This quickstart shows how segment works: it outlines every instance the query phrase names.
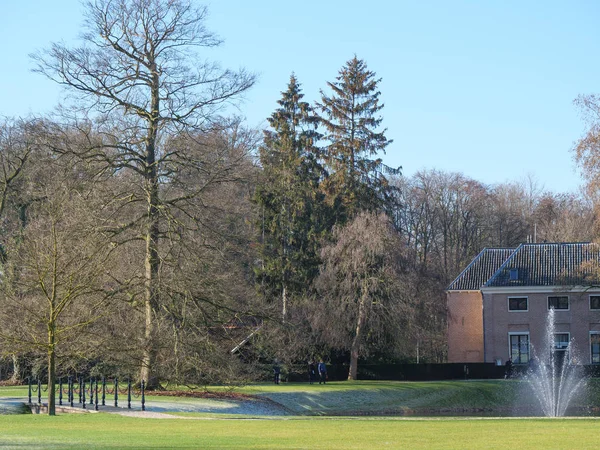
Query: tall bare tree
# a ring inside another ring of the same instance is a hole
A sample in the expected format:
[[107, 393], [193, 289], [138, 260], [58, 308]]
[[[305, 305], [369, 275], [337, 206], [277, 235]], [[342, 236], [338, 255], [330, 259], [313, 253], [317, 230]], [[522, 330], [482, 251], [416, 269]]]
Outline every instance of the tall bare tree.
[[[91, 139], [87, 146], [69, 149], [82, 158], [104, 163], [108, 170], [125, 172], [134, 182], [128, 198], [143, 214], [121, 224], [119, 231], [125, 231], [134, 227], [140, 231], [145, 243], [143, 267], [145, 318], [141, 376], [152, 386], [158, 383], [153, 373], [157, 346], [155, 319], [161, 307], [160, 270], [160, 244], [165, 235], [161, 223], [169, 216], [168, 209], [181, 207], [193, 196], [202, 193], [202, 187], [178, 197], [164, 198], [161, 188], [182, 166], [191, 165], [211, 173], [212, 161], [196, 160], [180, 148], [169, 148], [167, 138], [177, 133], [187, 133], [191, 135], [218, 123], [218, 113], [253, 85], [255, 77], [244, 71], [223, 70], [217, 64], [202, 60], [197, 49], [216, 47], [222, 42], [205, 27], [206, 8], [196, 8], [190, 0], [96, 0], [87, 3], [87, 20], [83, 47], [69, 48], [62, 44], [55, 44], [47, 51], [33, 56], [37, 64], [37, 71], [65, 86], [76, 98], [77, 127], [84, 128], [89, 125], [80, 114], [90, 112], [86, 120], [92, 120], [95, 139]], [[217, 173], [223, 173], [220, 166]]]

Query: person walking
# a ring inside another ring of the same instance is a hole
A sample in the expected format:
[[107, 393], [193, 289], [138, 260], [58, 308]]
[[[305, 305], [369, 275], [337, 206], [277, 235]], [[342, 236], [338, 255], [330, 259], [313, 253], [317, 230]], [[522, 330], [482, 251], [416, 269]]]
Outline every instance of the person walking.
[[321, 359], [319, 363], [318, 364], [319, 384], [323, 383], [324, 384], [326, 383], [327, 377], [327, 369], [325, 364], [322, 359]]
[[316, 377], [316, 369], [315, 365], [313, 361], [310, 361], [308, 364], [308, 370], [309, 380], [309, 384], [313, 384]]
[[273, 367], [274, 377], [274, 384], [280, 384], [281, 367], [277, 361], [276, 360]]
[[512, 368], [513, 364], [512, 363], [512, 359], [509, 357], [505, 364], [505, 374], [504, 378], [507, 379], [511, 378], [512, 374]]

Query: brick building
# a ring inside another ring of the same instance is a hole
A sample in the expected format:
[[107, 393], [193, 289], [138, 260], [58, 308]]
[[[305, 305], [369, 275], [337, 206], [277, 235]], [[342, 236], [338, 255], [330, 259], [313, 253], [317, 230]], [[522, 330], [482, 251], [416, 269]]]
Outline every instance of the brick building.
[[448, 323], [448, 362], [491, 362], [503, 364], [510, 356], [515, 364], [525, 364], [529, 362], [531, 346], [540, 346], [543, 338], [547, 313], [550, 308], [555, 309], [555, 345], [558, 350], [564, 350], [571, 339], [575, 342], [584, 364], [600, 364], [600, 245], [592, 243], [545, 243], [541, 244], [523, 244], [515, 249], [503, 248], [485, 248], [447, 288]]

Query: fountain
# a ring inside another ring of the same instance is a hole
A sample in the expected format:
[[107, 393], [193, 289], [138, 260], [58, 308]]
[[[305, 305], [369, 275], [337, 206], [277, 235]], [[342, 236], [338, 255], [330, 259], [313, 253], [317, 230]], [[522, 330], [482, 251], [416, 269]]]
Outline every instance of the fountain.
[[[525, 378], [540, 404], [543, 414], [548, 417], [555, 417], [564, 416], [567, 409], [572, 399], [585, 388], [586, 379], [582, 373], [582, 368], [576, 364], [578, 362], [575, 345], [572, 339], [568, 344], [565, 350], [557, 350], [555, 342], [555, 309], [550, 309], [547, 318], [545, 334], [540, 353], [532, 346], [533, 357], [529, 369]], [[560, 357], [562, 353], [562, 362]]]

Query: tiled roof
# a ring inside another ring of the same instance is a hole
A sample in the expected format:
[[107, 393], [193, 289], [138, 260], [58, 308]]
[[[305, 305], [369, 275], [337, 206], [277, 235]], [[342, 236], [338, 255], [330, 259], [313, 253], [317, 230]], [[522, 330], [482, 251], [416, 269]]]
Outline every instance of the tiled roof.
[[448, 286], [447, 290], [479, 290], [508, 258], [513, 253], [515, 249], [509, 248], [486, 248], [480, 252], [460, 275]]
[[586, 286], [600, 284], [600, 245], [593, 243], [545, 243], [541, 244], [522, 244], [518, 247], [485, 284], [485, 287], [533, 286]]

